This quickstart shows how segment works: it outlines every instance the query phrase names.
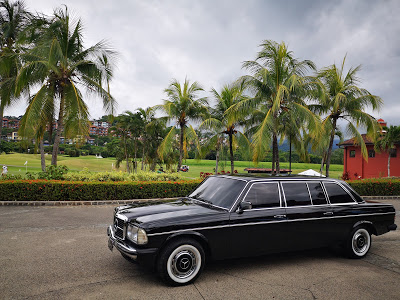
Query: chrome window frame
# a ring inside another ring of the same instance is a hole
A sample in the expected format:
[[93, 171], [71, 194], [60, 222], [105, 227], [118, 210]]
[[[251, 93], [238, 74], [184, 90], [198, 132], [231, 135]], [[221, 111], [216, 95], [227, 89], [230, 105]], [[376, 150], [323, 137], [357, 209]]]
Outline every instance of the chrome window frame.
[[[327, 200], [328, 199], [331, 206], [337, 206], [350, 205], [359, 204], [351, 194], [340, 182], [334, 181], [329, 181], [327, 182], [323, 182], [323, 186], [325, 190], [327, 196], [328, 196]], [[325, 183], [332, 183], [337, 185], [342, 188], [342, 189], [346, 194], [350, 196], [350, 197], [353, 201], [354, 202], [336, 203], [331, 203], [328, 192], [327, 191], [325, 185]]]
[[276, 184], [278, 189], [279, 205], [280, 206], [274, 207], [257, 208], [247, 209], [242, 211], [248, 211], [265, 210], [269, 209], [286, 208], [282, 206], [282, 200], [280, 186], [278, 180], [277, 182], [271, 181], [267, 181], [265, 182], [255, 182], [251, 183], [251, 184], [243, 198], [240, 202], [244, 201], [246, 199], [247, 195], [253, 186], [253, 185], [258, 184]]

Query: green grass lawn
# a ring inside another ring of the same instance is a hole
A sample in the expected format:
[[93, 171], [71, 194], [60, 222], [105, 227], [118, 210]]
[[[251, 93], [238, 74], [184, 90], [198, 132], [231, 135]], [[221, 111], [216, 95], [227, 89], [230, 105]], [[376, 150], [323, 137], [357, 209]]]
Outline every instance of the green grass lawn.
[[[94, 156], [83, 156], [75, 158], [59, 155], [58, 160], [58, 165], [65, 165], [72, 171], [80, 171], [85, 167], [92, 171], [111, 171], [113, 166], [115, 171], [115, 158], [107, 158], [99, 159]], [[17, 175], [18, 174], [25, 175], [26, 171], [25, 162], [28, 161], [27, 171], [33, 173], [41, 171], [40, 158], [40, 154], [21, 154], [15, 153], [13, 154], [4, 154], [0, 155], [0, 165], [6, 164], [8, 167], [9, 174]], [[205, 172], [214, 173], [215, 161], [209, 160], [200, 160], [188, 159], [183, 162], [190, 167], [189, 172], [182, 172], [182, 176], [189, 179], [199, 178], [201, 172]], [[320, 164], [297, 163], [292, 163], [293, 175], [308, 169], [319, 171]], [[337, 178], [343, 174], [343, 165], [331, 165], [330, 170], [330, 177]], [[242, 161], [237, 161], [235, 164], [235, 168], [240, 173], [245, 173], [244, 168], [256, 166], [252, 162]], [[230, 171], [230, 161], [220, 161], [219, 170]], [[271, 162], [260, 162], [257, 167], [262, 168], [271, 168]], [[46, 165], [50, 165], [51, 155], [46, 155]], [[289, 163], [281, 163], [281, 168], [289, 168]], [[125, 172], [125, 164], [122, 162], [120, 170]]]

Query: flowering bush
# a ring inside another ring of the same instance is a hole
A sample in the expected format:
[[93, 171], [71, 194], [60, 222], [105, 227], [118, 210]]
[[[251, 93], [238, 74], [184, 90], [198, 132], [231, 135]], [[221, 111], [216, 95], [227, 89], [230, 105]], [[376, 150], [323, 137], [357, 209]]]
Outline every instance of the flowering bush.
[[90, 172], [86, 167], [82, 171], [73, 173], [69, 173], [64, 175], [64, 180], [71, 181], [82, 181], [93, 182], [98, 181], [102, 182], [119, 181], [178, 181], [183, 179], [179, 173], [164, 173], [146, 172], [140, 171], [137, 173], [128, 174], [123, 172]]
[[383, 179], [372, 179], [352, 180], [346, 181], [351, 185], [355, 191], [361, 195], [366, 196], [396, 196], [400, 195], [400, 179], [381, 178]]
[[42, 180], [2, 180], [0, 183], [0, 201], [30, 201], [85, 200], [93, 201], [98, 200], [116, 200], [137, 199], [160, 198], [182, 197], [188, 195], [200, 182], [199, 180], [183, 181], [155, 181], [129, 182], [125, 181], [115, 182], [97, 182]]

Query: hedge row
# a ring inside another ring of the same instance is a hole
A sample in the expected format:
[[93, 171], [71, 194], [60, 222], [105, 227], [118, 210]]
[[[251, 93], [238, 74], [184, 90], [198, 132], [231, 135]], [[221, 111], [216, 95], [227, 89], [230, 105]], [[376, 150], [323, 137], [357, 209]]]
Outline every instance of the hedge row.
[[361, 195], [366, 196], [396, 196], [400, 195], [400, 179], [365, 179], [361, 180], [352, 180], [346, 181], [355, 191]]
[[166, 198], [179, 197], [188, 195], [200, 182], [199, 180], [170, 182], [172, 181], [163, 182], [159, 181], [153, 182], [83, 182], [35, 180], [9, 180], [0, 182], [0, 201], [53, 201], [62, 200], [66, 201], [87, 200], [91, 201], [96, 200], [122, 200], [135, 199]]

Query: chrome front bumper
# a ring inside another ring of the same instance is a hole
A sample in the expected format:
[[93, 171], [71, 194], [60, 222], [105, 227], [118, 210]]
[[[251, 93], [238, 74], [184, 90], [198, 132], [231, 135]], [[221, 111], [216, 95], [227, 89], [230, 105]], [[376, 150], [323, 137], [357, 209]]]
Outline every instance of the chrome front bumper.
[[107, 235], [109, 236], [108, 245], [110, 251], [113, 251], [114, 246], [118, 251], [134, 260], [137, 260], [137, 251], [134, 247], [127, 245], [123, 242], [115, 238], [113, 230], [111, 224], [107, 229]]

